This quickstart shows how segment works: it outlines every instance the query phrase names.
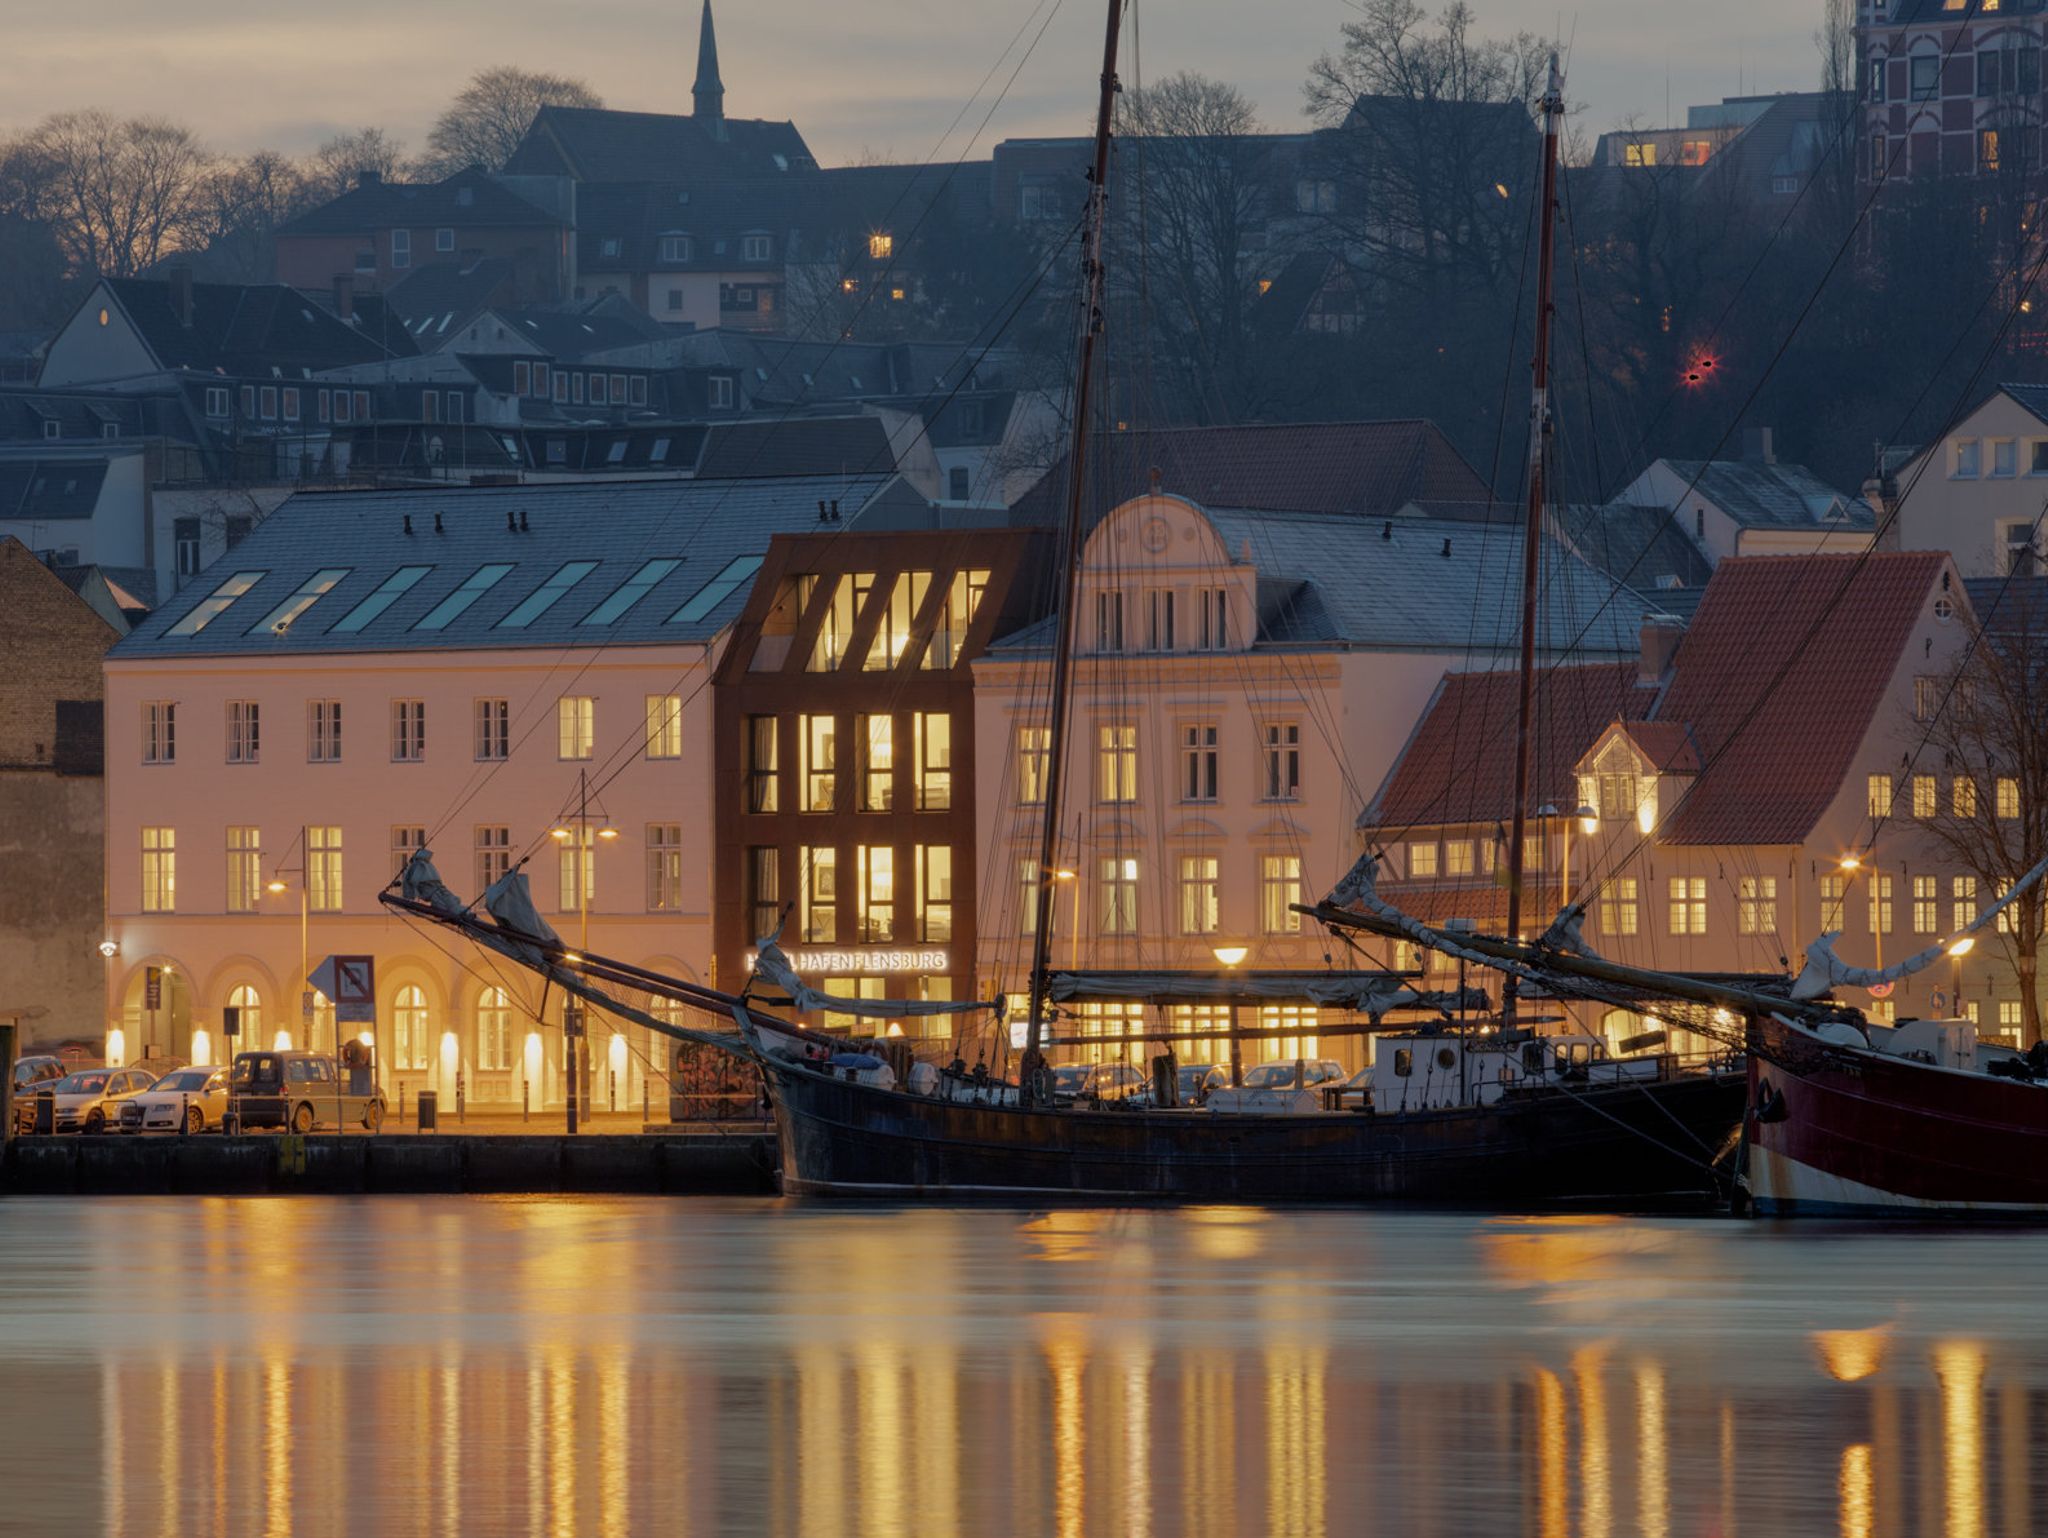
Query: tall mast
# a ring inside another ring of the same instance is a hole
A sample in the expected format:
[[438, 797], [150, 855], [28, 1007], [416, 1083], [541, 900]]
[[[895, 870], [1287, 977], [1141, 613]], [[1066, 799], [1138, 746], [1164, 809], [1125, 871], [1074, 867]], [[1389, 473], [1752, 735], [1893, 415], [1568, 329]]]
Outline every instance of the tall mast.
[[1083, 253], [1083, 310], [1074, 399], [1067, 497], [1059, 561], [1060, 585], [1053, 656], [1044, 817], [1038, 862], [1033, 957], [1030, 979], [1026, 1045], [1021, 1064], [1027, 1099], [1042, 1059], [1042, 1019], [1048, 990], [1056, 856], [1068, 721], [1072, 642], [1082, 542], [1082, 515], [1094, 357], [1104, 323], [1103, 244], [1107, 205], [1107, 177], [1115, 97], [1119, 90], [1116, 71], [1122, 0], [1108, 0], [1098, 112], [1090, 173], [1090, 198]]
[[[1525, 858], [1525, 826], [1530, 782], [1535, 676], [1535, 651], [1541, 534], [1547, 490], [1544, 478], [1553, 422], [1548, 398], [1559, 138], [1564, 107], [1557, 55], [1550, 55], [1546, 93], [1541, 104], [1543, 132], [1538, 280], [1528, 450], [1528, 500], [1523, 534], [1519, 701], [1510, 841], [1507, 938], [1515, 941], [1520, 936]], [[1502, 1024], [1515, 1025], [1518, 980], [1510, 973], [1502, 985]]]

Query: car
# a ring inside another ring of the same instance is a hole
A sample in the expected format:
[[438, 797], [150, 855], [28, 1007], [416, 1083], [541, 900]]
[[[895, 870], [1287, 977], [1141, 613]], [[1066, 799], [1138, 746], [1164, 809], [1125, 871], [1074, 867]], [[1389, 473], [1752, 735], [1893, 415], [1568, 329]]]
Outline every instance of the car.
[[1341, 1086], [1347, 1075], [1341, 1064], [1333, 1060], [1302, 1059], [1268, 1062], [1244, 1071], [1240, 1086], [1216, 1090], [1206, 1099], [1207, 1108], [1214, 1112], [1303, 1112], [1323, 1109], [1324, 1086]]
[[64, 1076], [68, 1070], [62, 1059], [53, 1055], [32, 1055], [19, 1058], [14, 1066], [12, 1077], [14, 1093], [17, 1097], [33, 1093], [36, 1087]]
[[333, 1057], [304, 1051], [242, 1051], [233, 1060], [228, 1085], [235, 1122], [241, 1130], [274, 1128], [304, 1135], [322, 1124], [338, 1130], [355, 1123], [374, 1133], [379, 1130], [387, 1112], [383, 1092], [373, 1087], [366, 1093], [355, 1092], [337, 1073]]
[[123, 1133], [171, 1132], [199, 1133], [221, 1127], [227, 1108], [228, 1069], [214, 1065], [178, 1067], [163, 1076], [145, 1092], [130, 1097], [121, 1104], [118, 1124]]
[[[156, 1076], [140, 1068], [96, 1068], [77, 1071], [39, 1087], [35, 1094], [51, 1093], [54, 1101], [54, 1130], [60, 1133], [70, 1132], [99, 1133], [110, 1129], [125, 1100], [152, 1087]], [[33, 1104], [23, 1107], [33, 1115]]]
[[[1183, 1108], [1199, 1106], [1204, 1103], [1210, 1093], [1229, 1085], [1228, 1071], [1224, 1066], [1212, 1064], [1180, 1064], [1176, 1071], [1176, 1105]], [[1156, 1101], [1149, 1080], [1145, 1086], [1130, 1096], [1126, 1103], [1133, 1108], [1151, 1108]]]
[[1137, 1068], [1127, 1063], [1105, 1063], [1101, 1064], [1069, 1064], [1055, 1068], [1053, 1090], [1055, 1102], [1072, 1102], [1076, 1100], [1122, 1101], [1146, 1086], [1147, 1080]]

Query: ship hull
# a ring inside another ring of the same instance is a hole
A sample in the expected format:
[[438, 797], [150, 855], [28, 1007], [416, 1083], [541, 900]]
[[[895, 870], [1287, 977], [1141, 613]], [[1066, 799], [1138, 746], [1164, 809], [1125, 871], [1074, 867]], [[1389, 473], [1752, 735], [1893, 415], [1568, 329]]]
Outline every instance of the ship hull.
[[806, 1196], [1106, 1202], [1376, 1202], [1499, 1208], [1575, 1204], [1702, 1205], [1718, 1196], [1709, 1163], [1738, 1127], [1745, 1085], [1737, 1072], [1609, 1088], [1543, 1091], [1487, 1107], [1377, 1115], [1355, 1111], [1281, 1115], [1022, 1108], [953, 1103], [855, 1084], [794, 1064], [770, 1063], [785, 1194]]
[[1890, 1057], [1872, 1051], [1823, 1044], [1774, 1020], [1753, 1026], [1740, 1184], [1759, 1216], [1818, 1216], [2040, 1219], [2048, 1216], [2048, 1087]]

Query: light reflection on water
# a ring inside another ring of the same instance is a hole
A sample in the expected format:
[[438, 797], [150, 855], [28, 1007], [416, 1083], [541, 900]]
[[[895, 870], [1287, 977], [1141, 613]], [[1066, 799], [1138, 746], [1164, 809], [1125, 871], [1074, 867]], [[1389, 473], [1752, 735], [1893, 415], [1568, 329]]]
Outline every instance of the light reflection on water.
[[1891, 1232], [1694, 1222], [1529, 1220], [1325, 1211], [1006, 1212], [857, 1209], [765, 1203], [427, 1198], [355, 1202], [174, 1200], [0, 1201], [0, 1528], [225, 1535], [522, 1533], [964, 1538], [1007, 1533], [1081, 1538], [1534, 1534], [1544, 1538], [1730, 1538], [1787, 1533], [2017, 1538], [2048, 1505], [2048, 1453], [2034, 1453], [2048, 1380], [2048, 1322], [2037, 1305], [2048, 1234]]

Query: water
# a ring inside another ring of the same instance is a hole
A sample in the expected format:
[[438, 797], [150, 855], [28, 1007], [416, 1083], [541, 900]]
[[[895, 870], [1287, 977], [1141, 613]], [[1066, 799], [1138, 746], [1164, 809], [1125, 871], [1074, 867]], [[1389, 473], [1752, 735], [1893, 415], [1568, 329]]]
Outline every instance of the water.
[[1221, 1535], [1925, 1535], [2013, 1538], [2048, 1506], [2048, 1323], [2042, 1305], [2048, 1234], [1890, 1231], [1695, 1221], [1493, 1219], [1357, 1212], [909, 1210], [651, 1199], [185, 1200], [0, 1201], [0, 1531], [207, 1534], [817, 1535], [821, 1538]]

